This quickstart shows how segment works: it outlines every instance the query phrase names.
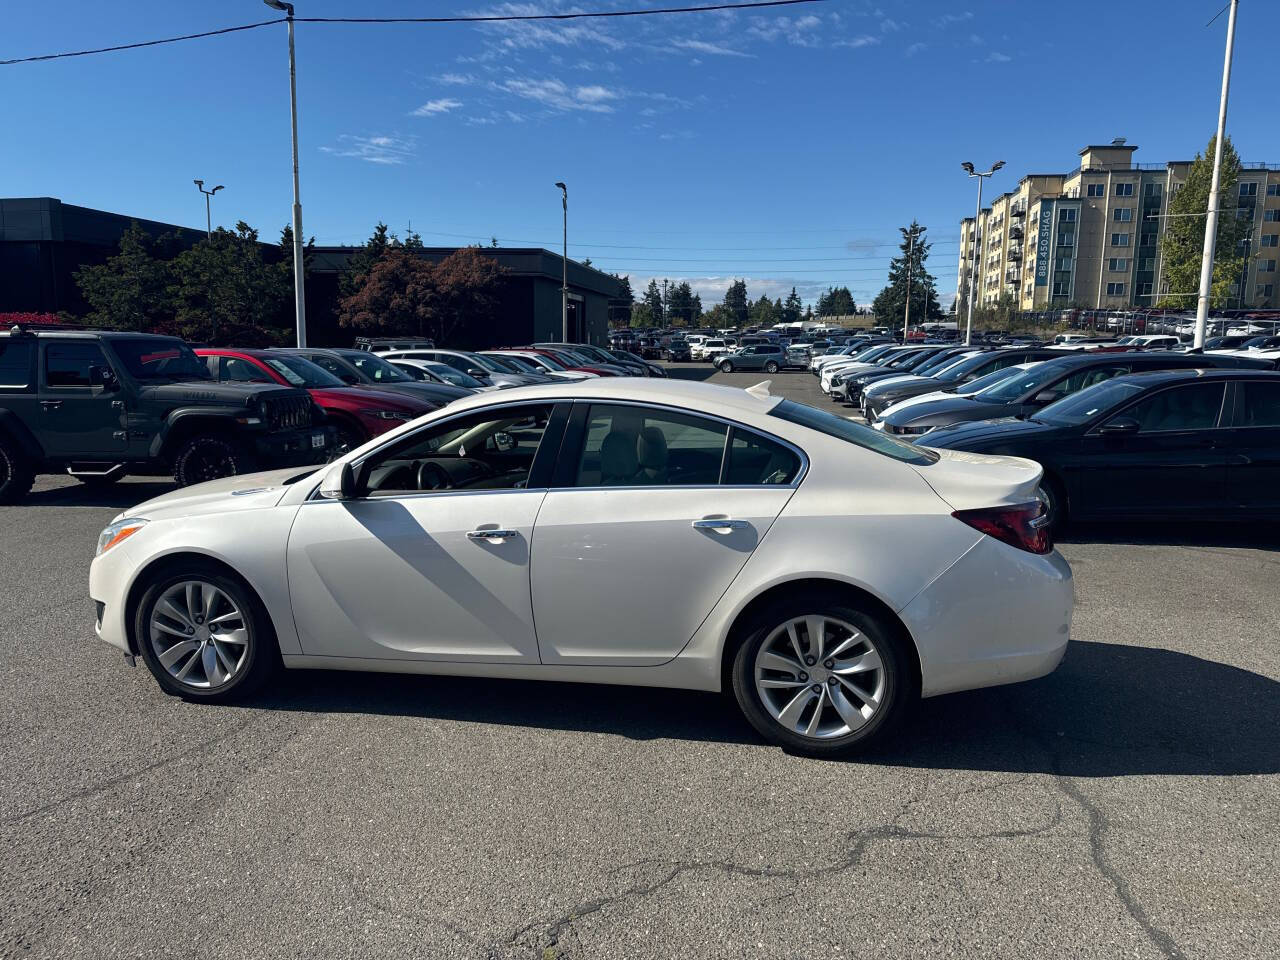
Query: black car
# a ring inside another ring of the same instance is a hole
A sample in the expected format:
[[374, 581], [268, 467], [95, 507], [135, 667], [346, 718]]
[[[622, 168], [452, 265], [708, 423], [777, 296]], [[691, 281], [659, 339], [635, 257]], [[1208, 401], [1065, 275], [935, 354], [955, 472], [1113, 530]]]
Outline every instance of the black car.
[[130, 473], [156, 475], [171, 473], [179, 486], [263, 469], [322, 463], [332, 451], [333, 432], [305, 389], [254, 383], [218, 383], [186, 343], [175, 337], [104, 331], [26, 331], [19, 327], [0, 336], [0, 503], [14, 503], [27, 495], [36, 474], [64, 472], [89, 485], [106, 485]]
[[872, 384], [863, 392], [859, 402], [865, 415], [872, 421], [878, 419], [887, 408], [906, 399], [932, 392], [950, 390], [995, 371], [1026, 362], [1049, 359], [1063, 355], [1061, 351], [1036, 347], [1006, 347], [992, 350], [975, 347], [973, 356], [963, 356], [929, 376], [917, 376], [880, 384]]
[[417, 381], [396, 367], [381, 355], [357, 349], [304, 347], [300, 348], [270, 348], [276, 350], [297, 353], [331, 373], [348, 385], [369, 386], [410, 395], [430, 402], [440, 407], [463, 397], [472, 395], [475, 391], [461, 387]]
[[901, 411], [890, 411], [883, 418], [885, 432], [898, 436], [915, 437], [934, 429], [961, 423], [1013, 416], [1025, 417], [1058, 400], [1113, 377], [1146, 370], [1206, 367], [1274, 369], [1273, 361], [1232, 356], [1206, 356], [1157, 351], [1101, 354], [1072, 354], [1051, 359], [973, 395], [948, 397], [915, 404]]
[[691, 358], [690, 348], [686, 340], [682, 339], [672, 338], [662, 347], [661, 358], [670, 362], [689, 362]]
[[1041, 487], [1052, 523], [1073, 519], [1129, 518], [1280, 519], [1280, 372], [1228, 368], [1146, 371], [1115, 377], [1060, 400], [1024, 420], [1010, 418], [963, 424], [935, 431], [922, 441], [935, 448], [1024, 457], [1041, 462], [1045, 472]]
[[950, 365], [966, 354], [985, 349], [981, 347], [955, 347], [943, 345], [929, 345], [915, 352], [900, 357], [878, 368], [857, 373], [845, 378], [847, 394], [851, 402], [860, 402], [861, 395], [871, 384], [892, 378], [907, 376], [929, 377]]

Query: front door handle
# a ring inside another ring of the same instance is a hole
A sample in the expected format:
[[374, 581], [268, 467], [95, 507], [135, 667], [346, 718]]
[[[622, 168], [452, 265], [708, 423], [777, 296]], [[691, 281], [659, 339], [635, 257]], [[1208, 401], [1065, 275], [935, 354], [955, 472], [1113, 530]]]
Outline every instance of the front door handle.
[[710, 529], [714, 530], [727, 529], [746, 529], [749, 525], [748, 521], [739, 519], [721, 518], [704, 518], [692, 521], [693, 528], [698, 529]]
[[59, 409], [63, 402], [62, 400], [42, 400], [40, 402], [42, 407], [47, 410]]
[[519, 531], [503, 529], [475, 529], [477, 530], [468, 531], [466, 535], [468, 539], [475, 541], [503, 541], [519, 537]]

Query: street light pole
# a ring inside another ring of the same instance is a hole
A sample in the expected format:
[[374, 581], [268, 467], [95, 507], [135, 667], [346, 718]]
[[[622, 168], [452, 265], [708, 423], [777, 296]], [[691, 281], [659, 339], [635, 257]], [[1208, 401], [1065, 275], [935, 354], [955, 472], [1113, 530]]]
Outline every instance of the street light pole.
[[976, 293], [976, 278], [979, 250], [978, 246], [979, 232], [979, 223], [981, 214], [982, 202], [983, 179], [990, 177], [998, 170], [1004, 166], [1004, 161], [998, 161], [985, 173], [976, 171], [972, 163], [968, 162], [962, 163], [962, 168], [966, 170], [969, 177], [978, 179], [977, 207], [975, 212], [973, 236], [974, 242], [974, 250], [973, 261], [970, 267], [969, 288], [969, 294], [967, 308], [967, 324], [965, 345], [971, 344], [973, 310]]
[[211, 217], [210, 198], [217, 192], [225, 188], [223, 185], [219, 185], [210, 190], [206, 191], [203, 185], [205, 181], [198, 179], [193, 181], [201, 193], [205, 195], [206, 205], [206, 215], [207, 239], [211, 242]]
[[296, 327], [297, 346], [306, 347], [305, 290], [305, 279], [302, 232], [302, 211], [300, 199], [297, 121], [296, 70], [294, 31], [294, 8], [292, 4], [276, 0], [263, 0], [268, 6], [286, 14], [288, 34], [290, 89], [293, 183], [293, 245]]
[[1227, 31], [1227, 35], [1212, 177], [1208, 201], [1193, 349], [1203, 349], [1211, 291], [1213, 266], [1215, 254], [1221, 168], [1224, 145], [1225, 129], [1238, 0], [1231, 0]]
[[562, 272], [562, 342], [569, 343], [568, 319], [567, 315], [568, 299], [567, 274], [567, 185], [563, 182], [556, 182], [555, 186], [562, 191], [563, 225]]
[[906, 295], [906, 302], [904, 314], [903, 342], [904, 346], [907, 342], [909, 326], [913, 276], [914, 244], [915, 232], [913, 227], [909, 235], [907, 286]]

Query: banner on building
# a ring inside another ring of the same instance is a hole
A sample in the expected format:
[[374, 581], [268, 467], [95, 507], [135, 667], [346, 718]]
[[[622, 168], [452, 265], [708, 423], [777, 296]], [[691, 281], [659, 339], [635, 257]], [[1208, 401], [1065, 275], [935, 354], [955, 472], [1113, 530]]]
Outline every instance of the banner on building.
[[1035, 281], [1035, 285], [1039, 287], [1048, 285], [1051, 268], [1051, 242], [1053, 222], [1054, 205], [1052, 201], [1042, 199], [1040, 205], [1037, 245], [1037, 255]]

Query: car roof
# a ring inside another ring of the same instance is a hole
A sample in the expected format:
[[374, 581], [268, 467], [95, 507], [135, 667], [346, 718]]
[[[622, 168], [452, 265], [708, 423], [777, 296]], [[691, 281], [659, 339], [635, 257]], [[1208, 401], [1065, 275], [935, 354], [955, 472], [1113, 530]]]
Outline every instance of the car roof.
[[1267, 381], [1280, 382], [1280, 371], [1230, 367], [1189, 367], [1172, 368], [1138, 371], [1115, 377], [1114, 380], [1138, 383], [1147, 387], [1155, 383], [1174, 382], [1182, 380], [1205, 379], [1258, 379]]
[[158, 339], [183, 342], [181, 338], [172, 335], [147, 333], [134, 331], [90, 330], [42, 330], [23, 326], [16, 335], [10, 330], [0, 330], [0, 336], [25, 338], [29, 336], [53, 339], [102, 339], [123, 340], [140, 339], [153, 340]]

